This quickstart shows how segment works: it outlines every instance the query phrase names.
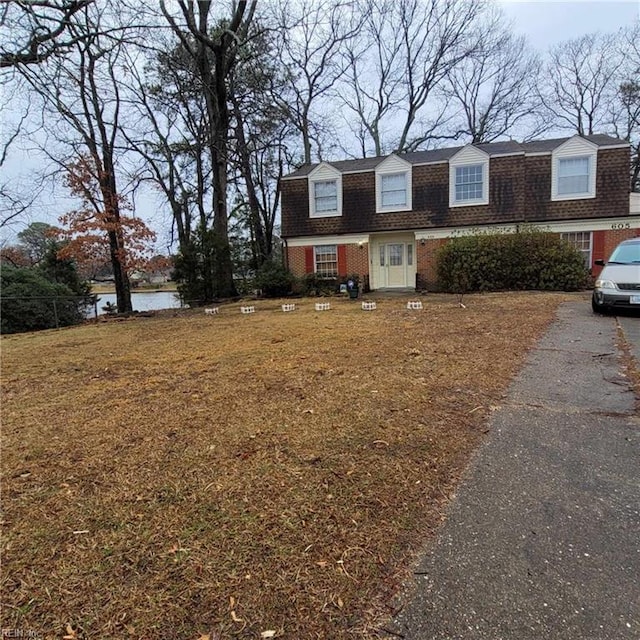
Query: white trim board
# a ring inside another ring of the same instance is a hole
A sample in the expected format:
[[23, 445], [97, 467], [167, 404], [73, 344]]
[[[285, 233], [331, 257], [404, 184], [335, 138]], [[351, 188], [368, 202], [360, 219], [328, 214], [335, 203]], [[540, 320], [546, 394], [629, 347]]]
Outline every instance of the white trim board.
[[285, 239], [287, 247], [298, 247], [333, 244], [339, 245], [342, 244], [365, 244], [369, 242], [369, 234], [349, 234], [347, 235], [334, 235], [322, 236], [300, 237]]
[[487, 234], [508, 234], [531, 229], [559, 233], [608, 230], [633, 229], [640, 229], [640, 215], [603, 219], [599, 219], [526, 223], [502, 225], [483, 225], [464, 227], [457, 227], [415, 231], [415, 236], [417, 240], [443, 239], [447, 238]]

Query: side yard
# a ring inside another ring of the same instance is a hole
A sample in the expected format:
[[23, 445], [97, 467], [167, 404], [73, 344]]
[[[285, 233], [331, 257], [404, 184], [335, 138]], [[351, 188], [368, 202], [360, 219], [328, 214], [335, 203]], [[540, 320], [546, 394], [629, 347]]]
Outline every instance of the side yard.
[[193, 312], [2, 338], [3, 628], [37, 632], [41, 638], [221, 640], [225, 638], [371, 638], [392, 611], [391, 598], [407, 576], [413, 555], [442, 521], [444, 509], [460, 475], [483, 436], [488, 414], [498, 403], [527, 352], [551, 321], [562, 294], [494, 294], [465, 297], [466, 309], [457, 308], [454, 297], [426, 298], [424, 311], [407, 311], [403, 299], [379, 300], [377, 312], [363, 313], [358, 302], [332, 301], [332, 311], [315, 312], [312, 300], [297, 301], [300, 309], [285, 315], [274, 302], [256, 304], [257, 314], [240, 316], [237, 305], [222, 308], [219, 317]]

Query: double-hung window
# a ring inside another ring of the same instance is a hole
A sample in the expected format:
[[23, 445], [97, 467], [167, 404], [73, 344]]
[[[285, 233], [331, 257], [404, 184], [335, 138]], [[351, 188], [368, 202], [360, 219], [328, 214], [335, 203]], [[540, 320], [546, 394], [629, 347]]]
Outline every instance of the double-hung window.
[[338, 258], [337, 245], [319, 245], [314, 247], [315, 271], [319, 277], [328, 278], [333, 278], [338, 276]]
[[309, 218], [337, 217], [342, 215], [342, 174], [334, 167], [326, 162], [322, 162], [311, 171], [308, 176]]
[[403, 173], [385, 174], [380, 175], [380, 188], [381, 208], [385, 209], [401, 207], [406, 207], [407, 203], [407, 172], [401, 172]]
[[557, 192], [558, 196], [579, 195], [589, 194], [590, 189], [589, 181], [590, 169], [590, 157], [583, 157], [561, 158], [558, 161], [557, 174]]
[[489, 183], [490, 157], [486, 152], [474, 145], [467, 145], [451, 157], [449, 161], [449, 207], [456, 207], [489, 205]]
[[407, 212], [412, 210], [412, 165], [408, 162], [395, 154], [391, 154], [386, 159], [379, 163], [375, 170], [376, 208], [377, 213]]
[[338, 199], [337, 180], [326, 180], [324, 181], [317, 181], [313, 183], [314, 190], [315, 212], [318, 214], [325, 214], [339, 211], [338, 210]]
[[596, 183], [598, 156], [598, 147], [588, 140], [577, 135], [567, 140], [552, 151], [551, 166], [551, 201], [557, 201], [596, 198]]
[[582, 255], [587, 269], [591, 269], [592, 245], [592, 232], [566, 232], [560, 234], [562, 239], [566, 241], [577, 249]]
[[483, 164], [462, 166], [455, 167], [455, 199], [456, 203], [461, 203], [469, 201], [478, 201], [484, 199], [484, 194], [483, 189], [484, 185], [483, 172]]

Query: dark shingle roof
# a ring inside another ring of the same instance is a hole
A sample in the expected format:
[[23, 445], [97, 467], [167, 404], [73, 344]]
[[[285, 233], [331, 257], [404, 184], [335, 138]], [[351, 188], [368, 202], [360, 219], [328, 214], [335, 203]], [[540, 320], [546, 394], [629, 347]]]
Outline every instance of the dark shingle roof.
[[[507, 154], [530, 153], [549, 153], [572, 137], [568, 137], [519, 143], [514, 140], [489, 143], [483, 143], [474, 145], [491, 156]], [[464, 147], [453, 147], [397, 154], [401, 158], [412, 164], [423, 164], [447, 161]], [[361, 159], [334, 161], [325, 162], [343, 173], [372, 171], [389, 156], [378, 156]], [[584, 138], [599, 146], [627, 145], [626, 141], [603, 134], [586, 135]], [[304, 165], [294, 172], [284, 178], [299, 178], [307, 176], [319, 163]]]

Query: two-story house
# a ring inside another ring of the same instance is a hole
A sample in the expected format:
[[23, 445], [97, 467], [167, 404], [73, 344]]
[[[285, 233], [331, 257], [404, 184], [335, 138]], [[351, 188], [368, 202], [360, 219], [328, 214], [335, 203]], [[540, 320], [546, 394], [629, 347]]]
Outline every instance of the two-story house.
[[513, 233], [532, 227], [560, 234], [583, 252], [586, 264], [593, 269], [595, 259], [606, 258], [620, 240], [640, 235], [640, 194], [629, 194], [630, 147], [625, 141], [603, 135], [577, 136], [523, 143], [509, 141], [308, 165], [282, 178], [282, 231], [288, 268], [298, 277], [310, 272], [326, 278], [357, 274], [368, 280], [371, 289], [429, 287], [434, 284], [437, 249], [450, 238], [481, 233]]

